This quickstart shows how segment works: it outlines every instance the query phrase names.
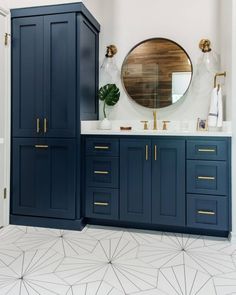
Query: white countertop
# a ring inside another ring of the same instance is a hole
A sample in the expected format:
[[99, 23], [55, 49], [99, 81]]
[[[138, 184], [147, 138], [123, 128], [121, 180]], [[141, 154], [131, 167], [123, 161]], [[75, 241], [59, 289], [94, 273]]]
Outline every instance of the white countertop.
[[[231, 126], [231, 122], [224, 122], [222, 130], [198, 131], [195, 130], [196, 123], [192, 121], [187, 122], [188, 129], [186, 130], [181, 129], [181, 122], [174, 121], [169, 124], [169, 130], [164, 131], [162, 130], [157, 130], [155, 131], [151, 129], [151, 125], [149, 130], [144, 130], [140, 128], [144, 125], [137, 121], [112, 121], [112, 130], [103, 130], [99, 129], [99, 121], [81, 121], [81, 134], [86, 135], [116, 135], [133, 136], [131, 135], [138, 136], [191, 136], [214, 137], [232, 137]], [[119, 126], [132, 126], [132, 131], [121, 131]], [[186, 126], [186, 120], [185, 122], [185, 128]], [[160, 123], [158, 126], [162, 126]]]

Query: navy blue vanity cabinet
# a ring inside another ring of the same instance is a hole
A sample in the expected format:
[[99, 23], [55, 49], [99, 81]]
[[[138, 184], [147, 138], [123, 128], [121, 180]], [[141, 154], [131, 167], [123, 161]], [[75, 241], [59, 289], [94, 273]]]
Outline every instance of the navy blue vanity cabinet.
[[119, 153], [119, 140], [117, 139], [94, 137], [87, 137], [85, 140], [85, 153], [86, 157], [85, 162], [85, 217], [90, 218], [109, 220], [119, 220], [119, 180], [120, 176]]
[[157, 224], [179, 226], [185, 226], [185, 139], [180, 139], [172, 140], [166, 139], [152, 140], [153, 157], [152, 164], [152, 223]]
[[98, 40], [100, 25], [82, 3], [55, 5], [17, 9], [11, 10], [12, 33], [12, 139], [11, 212], [10, 221], [14, 224], [50, 227], [69, 229], [81, 229], [83, 225], [81, 211], [81, 132], [80, 124], [82, 117], [91, 120], [97, 118], [98, 110], [98, 73], [99, 65], [98, 56], [99, 48]]
[[193, 228], [213, 230], [229, 232], [231, 229], [231, 195], [230, 190], [231, 183], [230, 160], [230, 139], [224, 138], [220, 138], [216, 139], [212, 138], [206, 138], [205, 140], [199, 139], [187, 140], [187, 226]]
[[151, 223], [151, 165], [152, 161], [151, 146], [151, 140], [141, 139], [120, 139], [120, 169], [121, 173], [120, 180], [120, 220], [127, 221], [145, 223]]
[[13, 152], [12, 157], [14, 165], [14, 170], [12, 182], [12, 193], [14, 197], [12, 200], [12, 214], [19, 214], [44, 217], [74, 219], [75, 217], [75, 204], [76, 186], [75, 182], [76, 172], [76, 144], [74, 139], [49, 139], [45, 140], [29, 139], [13, 139]]

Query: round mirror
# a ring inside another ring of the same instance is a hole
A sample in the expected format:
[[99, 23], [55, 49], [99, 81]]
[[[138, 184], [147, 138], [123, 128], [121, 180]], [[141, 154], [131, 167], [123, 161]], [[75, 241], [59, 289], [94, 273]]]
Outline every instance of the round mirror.
[[128, 54], [122, 66], [122, 81], [128, 95], [138, 104], [150, 108], [163, 108], [172, 105], [181, 99], [188, 89], [192, 78], [192, 63], [186, 51], [178, 44], [170, 40], [163, 38], [157, 38], [144, 41], [135, 46]]

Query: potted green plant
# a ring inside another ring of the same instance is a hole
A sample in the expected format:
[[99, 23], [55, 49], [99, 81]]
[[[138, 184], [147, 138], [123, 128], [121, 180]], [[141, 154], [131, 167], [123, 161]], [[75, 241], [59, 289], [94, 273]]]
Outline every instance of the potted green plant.
[[100, 128], [105, 130], [107, 129], [111, 129], [111, 122], [108, 120], [106, 110], [107, 105], [108, 106], [115, 106], [119, 100], [120, 96], [120, 91], [116, 84], [106, 84], [106, 85], [100, 88], [99, 91], [99, 98], [103, 103], [103, 112], [104, 118], [100, 125]]

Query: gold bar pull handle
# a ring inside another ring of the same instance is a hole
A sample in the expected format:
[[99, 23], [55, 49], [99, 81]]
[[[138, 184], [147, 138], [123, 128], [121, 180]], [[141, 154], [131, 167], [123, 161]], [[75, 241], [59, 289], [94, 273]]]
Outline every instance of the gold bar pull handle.
[[110, 173], [107, 171], [94, 171], [94, 174], [107, 175]]
[[147, 144], [145, 150], [145, 156], [147, 162], [149, 158], [149, 147]]
[[44, 118], [44, 132], [46, 135], [47, 131], [47, 120], [48, 119]]
[[38, 117], [36, 120], [36, 130], [39, 135], [40, 132], [40, 120]]
[[215, 177], [207, 176], [198, 176], [198, 180], [215, 180]]
[[109, 203], [105, 202], [94, 202], [94, 205], [99, 206], [109, 206]]
[[35, 145], [35, 148], [42, 149], [46, 149], [50, 146], [46, 145]]
[[209, 211], [199, 210], [196, 212], [201, 215], [211, 215], [212, 216], [217, 214], [213, 211]]
[[94, 146], [94, 149], [99, 150], [108, 150], [109, 148], [109, 146]]
[[157, 145], [155, 145], [154, 148], [154, 160], [157, 161]]
[[212, 149], [208, 148], [210, 149], [205, 148], [207, 149], [200, 148], [199, 147], [198, 152], [204, 152], [213, 153], [217, 151], [214, 149]]

